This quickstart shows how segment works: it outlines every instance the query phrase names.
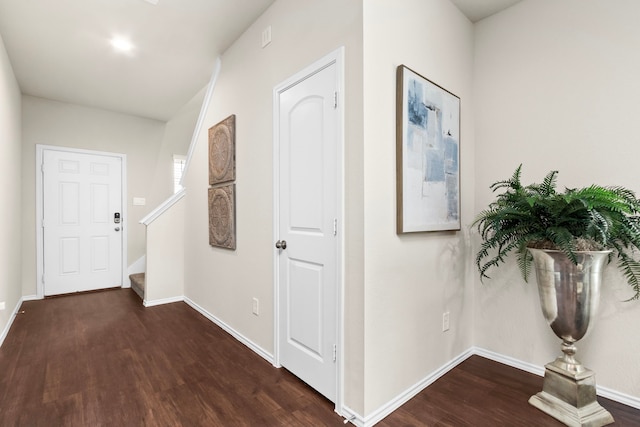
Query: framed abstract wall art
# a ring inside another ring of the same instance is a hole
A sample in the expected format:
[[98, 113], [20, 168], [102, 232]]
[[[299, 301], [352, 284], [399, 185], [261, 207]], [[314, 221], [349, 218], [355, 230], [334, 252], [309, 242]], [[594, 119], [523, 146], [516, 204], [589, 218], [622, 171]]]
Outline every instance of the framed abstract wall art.
[[396, 152], [397, 234], [405, 233], [450, 230], [460, 230], [460, 179], [459, 156], [460, 130], [460, 98], [405, 66], [401, 65], [397, 67], [396, 120]]

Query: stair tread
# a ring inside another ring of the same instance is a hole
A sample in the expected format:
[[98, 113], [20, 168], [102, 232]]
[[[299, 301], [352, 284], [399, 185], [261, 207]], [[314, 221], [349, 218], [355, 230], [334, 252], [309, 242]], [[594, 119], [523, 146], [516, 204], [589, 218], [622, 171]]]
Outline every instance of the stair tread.
[[146, 289], [145, 288], [145, 273], [134, 273], [136, 274], [131, 274], [129, 277], [132, 283], [132, 285], [135, 285], [142, 290]]

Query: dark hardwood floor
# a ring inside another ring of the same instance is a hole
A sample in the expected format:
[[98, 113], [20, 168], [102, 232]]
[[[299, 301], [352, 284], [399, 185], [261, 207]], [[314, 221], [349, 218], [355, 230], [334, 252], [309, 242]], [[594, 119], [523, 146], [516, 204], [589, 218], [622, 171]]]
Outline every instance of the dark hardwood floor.
[[[0, 350], [0, 426], [342, 426], [342, 419], [333, 410], [333, 405], [284, 369], [276, 369], [184, 303], [145, 308], [132, 290], [124, 289], [25, 302]], [[473, 355], [461, 364], [377, 425], [382, 426], [552, 426], [561, 425], [527, 404], [528, 397], [541, 389], [542, 378]], [[615, 416], [618, 426], [640, 426], [640, 411], [603, 399], [599, 401]]]
[[[378, 426], [392, 427], [407, 426], [463, 426], [560, 427], [565, 426], [527, 403], [529, 397], [542, 390], [543, 378], [478, 356], [472, 356], [453, 369], [381, 422]], [[599, 397], [598, 402], [611, 413], [616, 421], [612, 426], [640, 427], [640, 411], [613, 401]]]

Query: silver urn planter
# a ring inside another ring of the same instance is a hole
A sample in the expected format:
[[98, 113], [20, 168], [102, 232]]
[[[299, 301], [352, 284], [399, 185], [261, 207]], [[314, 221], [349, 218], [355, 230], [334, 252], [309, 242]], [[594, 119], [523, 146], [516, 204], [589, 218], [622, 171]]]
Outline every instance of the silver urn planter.
[[574, 264], [562, 251], [529, 248], [529, 252], [533, 255], [541, 306], [544, 316], [554, 333], [562, 340], [562, 356], [545, 366], [543, 390], [530, 398], [530, 404], [569, 426], [603, 426], [614, 422], [613, 417], [596, 401], [596, 385], [594, 372], [587, 369], [575, 358], [576, 348], [575, 343], [584, 337], [593, 323], [599, 304], [602, 273], [610, 251], [576, 252], [578, 263]]

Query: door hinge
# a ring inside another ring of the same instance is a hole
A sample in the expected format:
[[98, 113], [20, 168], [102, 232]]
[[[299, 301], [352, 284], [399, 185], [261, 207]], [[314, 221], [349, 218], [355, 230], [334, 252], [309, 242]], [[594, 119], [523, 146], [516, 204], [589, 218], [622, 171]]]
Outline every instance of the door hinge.
[[338, 105], [338, 95], [337, 91], [335, 92], [334, 93], [334, 109], [336, 109]]
[[333, 223], [333, 235], [336, 236], [337, 234], [337, 218], [334, 218]]
[[333, 362], [336, 362], [337, 358], [337, 346], [335, 343], [333, 346]]

